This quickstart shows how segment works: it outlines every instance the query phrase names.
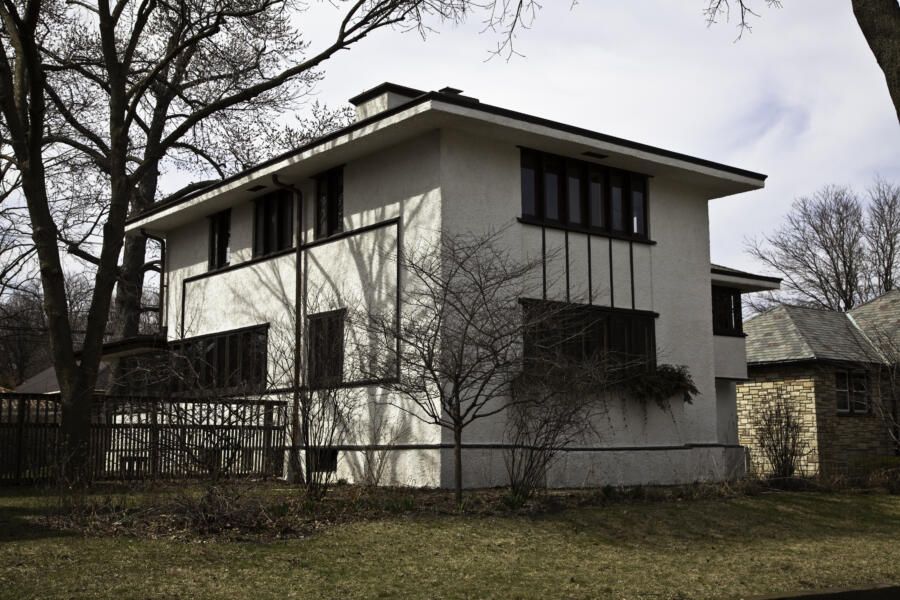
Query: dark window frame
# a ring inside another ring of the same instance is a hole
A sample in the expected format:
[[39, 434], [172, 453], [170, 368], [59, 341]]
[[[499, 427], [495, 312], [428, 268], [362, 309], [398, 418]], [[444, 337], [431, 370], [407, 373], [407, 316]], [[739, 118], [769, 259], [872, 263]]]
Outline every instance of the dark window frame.
[[[307, 315], [307, 380], [309, 388], [314, 390], [338, 386], [344, 383], [343, 372], [345, 353], [344, 344], [345, 324], [347, 312], [346, 308], [333, 310]], [[333, 336], [332, 346], [324, 349], [320, 346], [319, 336]]]
[[[650, 176], [572, 158], [520, 147], [521, 222], [644, 242], [650, 242], [649, 216], [650, 208]], [[547, 162], [559, 164], [560, 175], [557, 189], [558, 205], [557, 219], [547, 215], [547, 202], [545, 182]], [[622, 182], [622, 229], [613, 228], [612, 217], [612, 176], [620, 177]], [[570, 218], [569, 189], [572, 171], [579, 174], [579, 204], [580, 220], [574, 221]], [[642, 218], [638, 227], [634, 226], [634, 211], [633, 200], [636, 190], [642, 194]], [[601, 179], [600, 196], [600, 220], [592, 199], [592, 180], [596, 183], [596, 179]], [[529, 190], [526, 186], [527, 171], [534, 169], [534, 181]]]
[[551, 349], [558, 349], [569, 360], [578, 361], [598, 357], [614, 360], [618, 359], [631, 360], [637, 358], [646, 359], [645, 366], [651, 370], [655, 368], [657, 357], [655, 331], [656, 313], [651, 312], [599, 306], [595, 305], [523, 298], [520, 302], [524, 311], [546, 309], [550, 316], [539, 331], [526, 332], [524, 352], [527, 363], [534, 358], [539, 364], [541, 353]]
[[724, 336], [745, 337], [742, 327], [742, 307], [741, 290], [724, 286], [713, 285], [711, 289], [712, 297], [712, 308], [713, 330], [714, 335]]
[[211, 215], [208, 219], [209, 223], [208, 229], [209, 233], [208, 244], [208, 271], [214, 271], [228, 267], [230, 263], [230, 243], [231, 221], [231, 209], [227, 209]]
[[343, 232], [343, 198], [344, 190], [343, 171], [344, 167], [342, 165], [319, 174], [314, 177], [316, 182], [314, 232], [314, 240], [324, 239]]
[[[208, 393], [257, 393], [265, 390], [268, 373], [268, 323], [171, 341], [168, 346], [173, 372], [179, 371], [177, 360], [185, 361], [186, 374], [180, 377], [173, 374], [173, 379], [168, 388], [175, 394], [196, 390]], [[198, 382], [186, 381], [195, 375]]]
[[[872, 414], [871, 389], [869, 382], [869, 373], [862, 370], [836, 370], [834, 374], [835, 380], [835, 408], [838, 415], [855, 416], [867, 416]], [[843, 397], [846, 402], [846, 408], [840, 408], [839, 400]], [[840, 384], [840, 377], [844, 377], [844, 385]], [[856, 387], [861, 383], [862, 390]], [[862, 405], [860, 409], [857, 404]]]
[[294, 196], [290, 190], [279, 190], [260, 197], [254, 201], [253, 242], [253, 258], [257, 259], [273, 255], [292, 247], [294, 242], [294, 226], [293, 222]]

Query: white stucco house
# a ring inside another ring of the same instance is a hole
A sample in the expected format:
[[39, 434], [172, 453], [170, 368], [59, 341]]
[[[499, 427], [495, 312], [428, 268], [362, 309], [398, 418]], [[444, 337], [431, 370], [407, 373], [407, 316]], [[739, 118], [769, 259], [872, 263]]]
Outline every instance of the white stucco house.
[[[439, 236], [504, 228], [512, 251], [546, 256], [543, 299], [583, 304], [626, 332], [616, 344], [632, 344], [640, 336], [643, 350], [667, 363], [686, 366], [701, 393], [691, 404], [675, 400], [668, 411], [622, 405], [601, 424], [602, 437], [566, 452], [547, 477], [552, 486], [663, 484], [727, 478], [742, 473], [745, 455], [737, 442], [735, 382], [747, 377], [740, 313], [740, 293], [777, 287], [777, 280], [710, 265], [708, 201], [762, 188], [764, 175], [485, 104], [450, 87], [428, 93], [386, 82], [353, 98], [358, 120], [349, 126], [200, 191], [130, 217], [128, 235], [148, 235], [165, 240], [161, 323], [170, 346], [201, 354], [223, 370], [208, 376], [227, 388], [230, 378], [269, 384], [278, 394], [306, 385], [326, 372], [370, 399], [380, 394], [378, 381], [362, 380], [342, 358], [349, 335], [338, 322], [341, 312], [362, 302], [402, 310], [405, 280], [396, 260], [398, 248], [437, 242]], [[452, 486], [452, 448], [448, 433], [386, 406], [360, 416], [394, 424], [394, 436], [382, 437], [383, 427], [362, 427], [369, 432], [336, 448], [338, 477], [354, 479], [365, 451], [388, 446], [390, 453], [382, 484]], [[463, 440], [464, 486], [505, 485], [501, 416], [467, 430]], [[285, 348], [305, 353], [303, 339], [330, 339], [327, 356], [310, 356], [310, 366], [296, 376], [283, 357]], [[134, 350], [120, 341], [117, 352]]]

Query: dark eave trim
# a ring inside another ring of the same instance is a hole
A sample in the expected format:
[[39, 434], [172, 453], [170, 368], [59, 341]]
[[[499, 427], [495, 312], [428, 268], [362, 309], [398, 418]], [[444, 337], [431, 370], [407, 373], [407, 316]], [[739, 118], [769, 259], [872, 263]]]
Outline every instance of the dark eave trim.
[[156, 204], [149, 209], [125, 220], [127, 225], [186, 202], [257, 171], [302, 153], [347, 134], [431, 100], [471, 109], [557, 130], [624, 147], [686, 162], [757, 180], [762, 182], [766, 180], [766, 175], [656, 147], [519, 112], [466, 99], [462, 97], [434, 92], [427, 92], [404, 103], [316, 139], [295, 149], [288, 151], [210, 185], [165, 203]]
[[753, 274], [744, 272], [740, 272], [723, 269], [711, 268], [711, 273], [714, 274], [739, 278], [751, 279], [776, 283], [781, 283], [782, 278], [773, 277]]

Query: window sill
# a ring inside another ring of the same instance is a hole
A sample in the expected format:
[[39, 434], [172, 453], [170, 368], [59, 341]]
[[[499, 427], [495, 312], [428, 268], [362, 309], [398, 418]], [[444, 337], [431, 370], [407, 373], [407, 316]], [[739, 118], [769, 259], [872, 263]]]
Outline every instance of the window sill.
[[873, 411], [861, 412], [836, 411], [836, 417], [854, 417], [859, 418], [870, 417], [874, 415]]
[[747, 337], [747, 334], [741, 331], [741, 332], [716, 331], [714, 331], [714, 336], [727, 337], [734, 337], [743, 338]]
[[538, 226], [550, 229], [586, 234], [595, 236], [626, 241], [648, 245], [655, 245], [658, 243], [646, 237], [618, 233], [562, 223], [555, 223], [527, 217], [518, 217], [517, 221], [522, 224], [527, 225]]

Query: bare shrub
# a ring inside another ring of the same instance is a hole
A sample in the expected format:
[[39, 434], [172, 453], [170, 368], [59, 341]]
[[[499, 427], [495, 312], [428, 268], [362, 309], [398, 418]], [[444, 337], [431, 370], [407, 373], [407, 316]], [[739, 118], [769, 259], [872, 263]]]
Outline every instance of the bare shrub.
[[757, 442], [771, 470], [770, 478], [789, 479], [794, 477], [800, 467], [802, 459], [810, 453], [808, 441], [804, 437], [800, 411], [786, 398], [779, 394], [763, 406], [754, 421]]

